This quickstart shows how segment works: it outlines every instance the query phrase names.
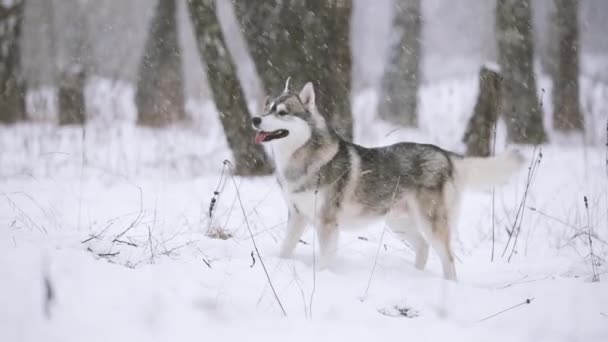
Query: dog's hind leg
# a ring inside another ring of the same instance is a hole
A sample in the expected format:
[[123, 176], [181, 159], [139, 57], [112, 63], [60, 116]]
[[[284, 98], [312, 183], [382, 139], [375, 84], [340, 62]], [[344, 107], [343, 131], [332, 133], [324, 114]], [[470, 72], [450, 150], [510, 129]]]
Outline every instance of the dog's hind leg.
[[306, 227], [306, 223], [305, 218], [294, 208], [289, 210], [289, 214], [287, 226], [287, 231], [283, 241], [280, 249], [279, 256], [283, 258], [287, 258], [291, 256], [304, 231]]
[[444, 198], [441, 192], [426, 190], [421, 190], [416, 197], [415, 202], [413, 206], [416, 207], [420, 221], [420, 228], [430, 244], [437, 253], [441, 261], [442, 265], [444, 278], [451, 280], [456, 280], [456, 275], [453, 252], [452, 253], [449, 219], [449, 215]]
[[396, 218], [394, 219], [389, 219], [387, 223], [388, 225], [398, 238], [405, 242], [409, 243], [415, 252], [415, 267], [420, 270], [424, 269], [427, 263], [429, 251], [429, 245], [418, 229], [416, 220], [408, 218]]
[[453, 254], [451, 247], [449, 230], [447, 228], [447, 224], [440, 222], [433, 222], [433, 236], [429, 241], [441, 259], [444, 278], [451, 280], [457, 280]]

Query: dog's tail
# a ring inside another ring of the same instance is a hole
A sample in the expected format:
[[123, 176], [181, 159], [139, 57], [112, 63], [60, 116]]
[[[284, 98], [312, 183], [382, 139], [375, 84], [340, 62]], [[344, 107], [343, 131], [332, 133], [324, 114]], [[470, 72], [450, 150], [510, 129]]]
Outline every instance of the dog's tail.
[[455, 157], [451, 158], [453, 162], [455, 171], [455, 178], [457, 185], [465, 189], [476, 190], [485, 190], [497, 185], [505, 184], [523, 165], [525, 160], [519, 151], [512, 150], [497, 156], [489, 157]]

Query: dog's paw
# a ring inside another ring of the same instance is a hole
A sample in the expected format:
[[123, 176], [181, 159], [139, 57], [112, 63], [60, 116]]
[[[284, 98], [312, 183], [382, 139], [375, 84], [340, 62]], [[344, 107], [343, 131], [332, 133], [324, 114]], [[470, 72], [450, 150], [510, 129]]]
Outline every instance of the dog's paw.
[[328, 270], [330, 267], [334, 258], [334, 256], [332, 255], [322, 255], [318, 258], [317, 263], [317, 269], [321, 271], [326, 270]]
[[512, 149], [507, 152], [507, 158], [517, 164], [520, 165], [524, 164], [526, 160], [524, 156], [520, 150], [518, 149]]
[[289, 259], [291, 258], [293, 254], [293, 250], [292, 250], [285, 248], [281, 248], [276, 254], [276, 256], [282, 259]]

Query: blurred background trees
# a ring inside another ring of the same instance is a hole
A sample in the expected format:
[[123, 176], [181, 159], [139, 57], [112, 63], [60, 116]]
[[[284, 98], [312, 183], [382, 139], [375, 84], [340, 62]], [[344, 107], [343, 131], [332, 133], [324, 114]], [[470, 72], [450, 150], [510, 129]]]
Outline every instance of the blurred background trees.
[[[353, 103], [369, 90], [377, 97], [371, 103], [373, 122], [386, 121], [398, 127], [431, 133], [449, 123], [431, 122], [424, 115], [434, 103], [422, 103], [419, 93], [442, 83], [447, 91], [473, 83], [479, 97], [467, 120], [471, 119], [462, 136], [479, 146], [470, 150], [486, 155], [497, 121], [504, 122], [509, 142], [535, 145], [546, 141], [556, 132], [585, 133], [586, 116], [603, 111], [596, 102], [581, 98], [582, 84], [608, 84], [607, 2], [600, 0], [497, 0], [472, 3], [466, 0], [351, 0], [262, 0], [258, 1], [166, 0], [5, 0], [0, 3], [0, 122], [35, 122], [101, 126], [139, 125], [160, 133], [176, 127], [189, 127], [202, 135], [224, 136], [241, 175], [268, 174], [273, 168], [263, 147], [253, 145], [249, 117], [259, 110], [263, 95], [278, 95], [289, 76], [295, 89], [310, 80], [316, 85], [318, 106], [336, 131], [347, 139], [353, 139], [353, 126], [369, 126]], [[486, 63], [499, 65], [492, 68], [479, 72]], [[585, 98], [602, 96], [599, 90]], [[495, 114], [487, 114], [487, 108], [495, 108]], [[493, 73], [488, 81], [487, 70]]]
[[254, 132], [251, 127], [245, 95], [238, 81], [237, 72], [228, 50], [216, 12], [215, 0], [190, 0], [188, 3], [196, 34], [198, 47], [207, 67], [207, 72], [215, 101], [229, 145], [235, 157], [236, 167], [236, 172], [241, 175], [260, 175], [269, 173], [273, 170], [261, 146], [253, 144]]
[[418, 116], [418, 94], [421, 70], [422, 34], [421, 0], [407, 0], [403, 1], [394, 1], [394, 26], [392, 35], [388, 61], [381, 85], [381, 95], [379, 105], [379, 114], [381, 118], [400, 125], [409, 126], [417, 126]]
[[156, 5], [155, 12], [149, 27], [147, 40], [139, 67], [137, 89], [135, 100], [138, 111], [138, 122], [144, 125], [157, 126], [163, 126], [185, 118], [185, 100], [182, 61], [178, 37], [177, 12], [177, 0], [161, 0]]
[[534, 69], [534, 44], [532, 34], [532, 10], [530, 0], [497, 0], [497, 30], [498, 61], [501, 69], [502, 79], [501, 86], [502, 92], [500, 108], [506, 122], [509, 139], [513, 142], [518, 143], [539, 144], [545, 142], [547, 138], [543, 124], [543, 115], [541, 111], [539, 99], [536, 91], [537, 87]]
[[578, 10], [579, 0], [555, 0], [556, 12], [554, 19], [557, 29], [558, 61], [556, 71], [553, 77], [553, 124], [556, 129], [562, 131], [582, 131], [584, 127], [583, 115], [580, 108], [579, 91], [579, 52], [580, 48], [579, 37]]
[[0, 3], [0, 122], [10, 123], [23, 118], [25, 93], [23, 85], [20, 78], [20, 47], [19, 42], [22, 29], [24, 3], [20, 1], [7, 5]]
[[305, 1], [297, 0], [265, 0], [253, 2], [249, 1], [233, 0], [239, 23], [266, 93], [276, 96], [283, 90], [286, 78], [291, 76], [293, 85], [302, 85], [311, 80], [315, 86], [319, 108], [340, 135], [348, 139], [352, 139], [352, 123], [350, 103], [351, 56], [350, 41], [350, 21], [352, 9], [352, 1], [320, 0]]

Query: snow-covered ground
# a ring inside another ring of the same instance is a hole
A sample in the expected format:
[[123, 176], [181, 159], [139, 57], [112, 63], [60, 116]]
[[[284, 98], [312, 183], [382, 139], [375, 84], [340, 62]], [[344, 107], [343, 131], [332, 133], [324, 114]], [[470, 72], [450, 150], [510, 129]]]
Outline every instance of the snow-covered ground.
[[[314, 270], [312, 230], [305, 234], [291, 261], [276, 258], [286, 219], [286, 210], [278, 186], [272, 177], [249, 179], [221, 177], [222, 159], [231, 158], [224, 145], [178, 127], [163, 133], [128, 127], [111, 132], [97, 132], [73, 128], [32, 127], [27, 125], [1, 129], [0, 226], [0, 341], [259, 341], [369, 340], [532, 341], [608, 341], [608, 179], [605, 148], [598, 143], [554, 143], [544, 147], [521, 212], [517, 215], [526, 187], [528, 172], [525, 168], [508, 185], [496, 189], [493, 204], [491, 192], [469, 193], [465, 196], [454, 239], [459, 282], [443, 281], [438, 260], [433, 253], [426, 271], [413, 268], [413, 252], [380, 224], [341, 236], [337, 261], [327, 270]], [[424, 90], [421, 131], [393, 131], [379, 124], [375, 130], [361, 131], [359, 140], [373, 145], [404, 139], [435, 142], [452, 149], [461, 149], [459, 140], [476, 91], [461, 92], [463, 82]], [[354, 101], [362, 124], [375, 95], [371, 93]], [[209, 219], [209, 203], [219, 183], [220, 196]], [[264, 272], [262, 261], [287, 317], [283, 315]], [[538, 157], [539, 150], [523, 148], [530, 162]], [[252, 232], [263, 259], [256, 255], [248, 227]], [[601, 280], [593, 283], [592, 261]], [[519, 235], [508, 241], [514, 226]]]

